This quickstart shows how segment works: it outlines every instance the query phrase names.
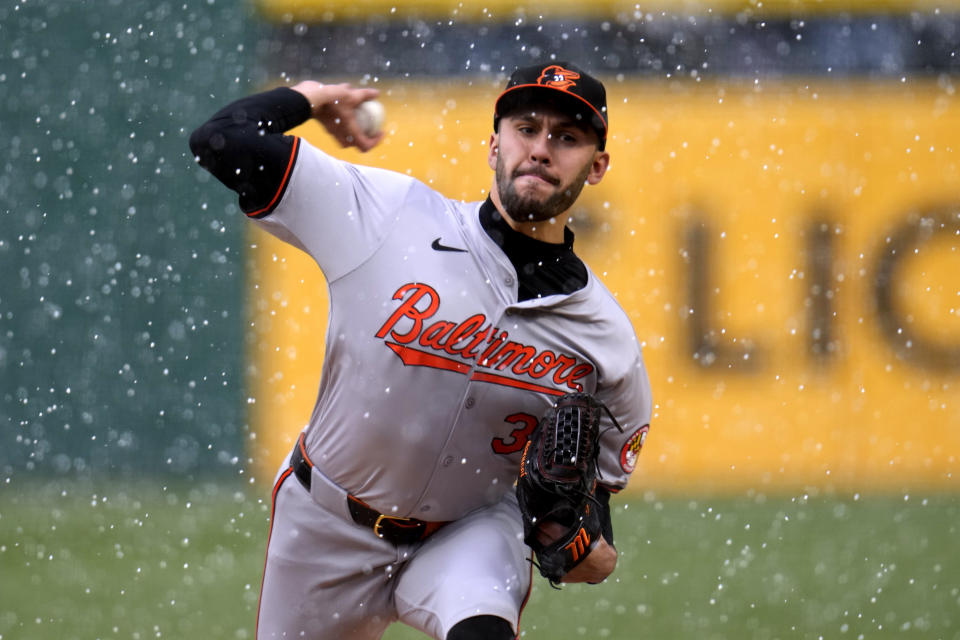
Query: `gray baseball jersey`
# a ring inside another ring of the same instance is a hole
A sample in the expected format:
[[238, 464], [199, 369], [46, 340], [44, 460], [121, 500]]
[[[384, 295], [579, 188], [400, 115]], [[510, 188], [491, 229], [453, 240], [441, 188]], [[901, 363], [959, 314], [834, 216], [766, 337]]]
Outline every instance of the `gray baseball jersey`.
[[436, 521], [454, 520], [497, 501], [514, 486], [521, 450], [541, 414], [563, 393], [586, 390], [607, 405], [624, 429], [621, 434], [606, 417], [600, 455], [601, 482], [615, 492], [627, 484], [651, 417], [650, 388], [639, 345], [628, 318], [602, 283], [589, 270], [586, 286], [570, 295], [557, 295], [517, 302], [516, 270], [478, 222], [478, 204], [450, 200], [410, 176], [349, 164], [330, 157], [302, 140], [283, 198], [269, 215], [256, 220], [266, 230], [311, 255], [323, 271], [329, 286], [330, 308], [323, 373], [317, 401], [306, 431], [306, 451], [323, 475], [384, 514]]

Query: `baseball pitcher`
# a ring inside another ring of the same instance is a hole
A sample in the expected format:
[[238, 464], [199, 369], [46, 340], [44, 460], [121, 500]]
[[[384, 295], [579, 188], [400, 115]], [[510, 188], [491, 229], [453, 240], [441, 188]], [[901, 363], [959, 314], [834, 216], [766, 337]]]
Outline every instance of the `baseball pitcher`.
[[651, 398], [647, 375], [633, 327], [611, 294], [574, 252], [574, 235], [563, 223], [585, 184], [600, 184], [608, 167], [606, 94], [602, 83], [570, 62], [551, 62], [515, 70], [495, 104], [487, 161], [495, 176], [487, 200], [468, 203], [447, 198], [410, 176], [341, 161], [284, 132], [313, 118], [343, 145], [371, 150], [383, 136], [359, 125], [359, 105], [377, 98], [377, 90], [309, 81], [244, 98], [225, 107], [191, 134], [190, 147], [200, 164], [239, 196], [240, 207], [256, 225], [308, 253], [321, 269], [329, 288], [330, 309], [322, 380], [311, 420], [277, 475], [257, 625], [257, 638], [377, 639], [392, 622], [403, 622], [438, 640], [515, 639], [535, 568], [555, 585], [564, 582], [601, 582], [613, 571], [617, 559], [608, 500], [628, 482], [650, 422]]

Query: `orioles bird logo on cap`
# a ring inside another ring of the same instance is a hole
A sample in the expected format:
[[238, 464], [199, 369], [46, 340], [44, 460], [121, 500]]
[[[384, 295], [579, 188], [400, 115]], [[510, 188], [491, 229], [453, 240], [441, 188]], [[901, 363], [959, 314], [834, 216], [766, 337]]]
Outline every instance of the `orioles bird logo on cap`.
[[580, 79], [580, 74], [576, 72], [562, 67], [558, 65], [551, 65], [543, 69], [537, 81], [538, 84], [552, 87], [563, 90], [569, 90], [569, 88], [576, 85], [576, 80]]

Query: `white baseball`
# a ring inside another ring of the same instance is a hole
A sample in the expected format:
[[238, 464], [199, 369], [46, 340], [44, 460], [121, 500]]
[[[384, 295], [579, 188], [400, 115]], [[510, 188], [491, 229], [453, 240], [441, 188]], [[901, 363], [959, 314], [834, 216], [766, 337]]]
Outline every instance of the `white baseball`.
[[360, 128], [367, 136], [373, 136], [380, 132], [384, 121], [385, 113], [385, 109], [382, 103], [376, 100], [369, 100], [360, 104], [355, 111], [355, 117]]

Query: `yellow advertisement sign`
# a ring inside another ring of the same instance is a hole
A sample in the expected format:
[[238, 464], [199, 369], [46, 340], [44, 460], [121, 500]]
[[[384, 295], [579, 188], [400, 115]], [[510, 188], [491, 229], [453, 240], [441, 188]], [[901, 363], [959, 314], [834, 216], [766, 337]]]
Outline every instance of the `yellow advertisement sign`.
[[[608, 80], [612, 167], [600, 186], [588, 187], [573, 213], [577, 251], [617, 296], [641, 337], [657, 407], [632, 485], [638, 489], [792, 490], [805, 487], [892, 490], [954, 487], [960, 451], [960, 114], [951, 86], [934, 83], [844, 84], [822, 81], [754, 84]], [[326, 313], [325, 283], [310, 258], [259, 233], [253, 233], [250, 287], [251, 406], [260, 476], [271, 475], [309, 417], [319, 381]], [[497, 87], [478, 88], [452, 81], [382, 85], [389, 136], [369, 154], [341, 150], [313, 122], [297, 132], [341, 158], [411, 174], [453, 198], [483, 199], [492, 177], [485, 160]]]

